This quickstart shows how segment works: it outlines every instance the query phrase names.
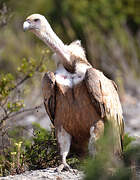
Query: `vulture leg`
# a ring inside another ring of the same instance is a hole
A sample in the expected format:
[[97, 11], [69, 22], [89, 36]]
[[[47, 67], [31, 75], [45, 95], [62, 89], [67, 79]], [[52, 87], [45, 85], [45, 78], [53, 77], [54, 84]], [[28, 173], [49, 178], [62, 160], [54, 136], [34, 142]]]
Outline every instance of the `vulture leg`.
[[89, 153], [91, 156], [95, 156], [95, 155], [97, 151], [96, 151], [98, 148], [96, 142], [103, 134], [104, 132], [104, 124], [103, 120], [98, 120], [97, 124], [96, 122], [94, 126], [91, 126], [90, 131], [90, 136], [88, 146]]
[[62, 128], [58, 129], [57, 133], [57, 137], [60, 149], [60, 154], [62, 158], [62, 163], [57, 169], [58, 172], [60, 172], [64, 169], [70, 170], [71, 172], [71, 169], [69, 165], [67, 164], [66, 159], [67, 156], [69, 152], [71, 143], [71, 135], [66, 132], [62, 126], [60, 127]]
[[94, 156], [96, 152], [95, 145], [95, 135], [94, 131], [95, 127], [93, 125], [90, 129], [90, 136], [88, 145], [89, 155]]

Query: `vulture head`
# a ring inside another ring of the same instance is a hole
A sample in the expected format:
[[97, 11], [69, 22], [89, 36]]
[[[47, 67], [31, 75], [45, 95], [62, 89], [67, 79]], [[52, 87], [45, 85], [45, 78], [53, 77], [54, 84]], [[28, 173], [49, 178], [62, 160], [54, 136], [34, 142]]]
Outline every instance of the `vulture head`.
[[27, 17], [25, 22], [23, 23], [23, 27], [24, 31], [29, 30], [35, 33], [35, 32], [39, 32], [38, 33], [44, 30], [46, 31], [48, 25], [49, 26], [50, 26], [46, 19], [43, 15], [37, 14], [33, 14]]

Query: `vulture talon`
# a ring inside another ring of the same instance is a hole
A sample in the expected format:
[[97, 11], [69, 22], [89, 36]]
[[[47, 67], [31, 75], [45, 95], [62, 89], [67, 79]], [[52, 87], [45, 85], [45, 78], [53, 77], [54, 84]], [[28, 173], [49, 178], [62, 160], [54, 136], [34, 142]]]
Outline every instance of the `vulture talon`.
[[61, 163], [63, 164], [59, 165], [56, 169], [56, 171], [60, 173], [61, 172], [64, 170], [69, 171], [73, 173], [75, 171], [67, 164]]

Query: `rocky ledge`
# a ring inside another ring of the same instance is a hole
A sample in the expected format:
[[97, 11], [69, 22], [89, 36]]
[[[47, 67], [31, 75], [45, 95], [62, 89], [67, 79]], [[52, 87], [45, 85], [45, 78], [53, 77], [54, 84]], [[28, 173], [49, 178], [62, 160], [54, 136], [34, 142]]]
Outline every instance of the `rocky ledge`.
[[56, 172], [56, 169], [54, 168], [47, 168], [47, 169], [32, 171], [26, 171], [25, 173], [18, 175], [3, 177], [0, 178], [0, 180], [82, 180], [84, 175], [82, 175], [84, 174], [80, 171], [75, 170], [75, 172], [65, 171], [59, 172], [61, 173]]

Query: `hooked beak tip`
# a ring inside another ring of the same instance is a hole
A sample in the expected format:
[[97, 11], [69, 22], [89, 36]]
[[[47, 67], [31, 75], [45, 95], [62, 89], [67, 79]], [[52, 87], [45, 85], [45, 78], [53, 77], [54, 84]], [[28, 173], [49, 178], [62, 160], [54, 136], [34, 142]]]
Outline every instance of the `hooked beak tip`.
[[29, 28], [30, 30], [30, 23], [27, 21], [26, 20], [23, 24], [23, 30], [24, 32], [28, 30]]

